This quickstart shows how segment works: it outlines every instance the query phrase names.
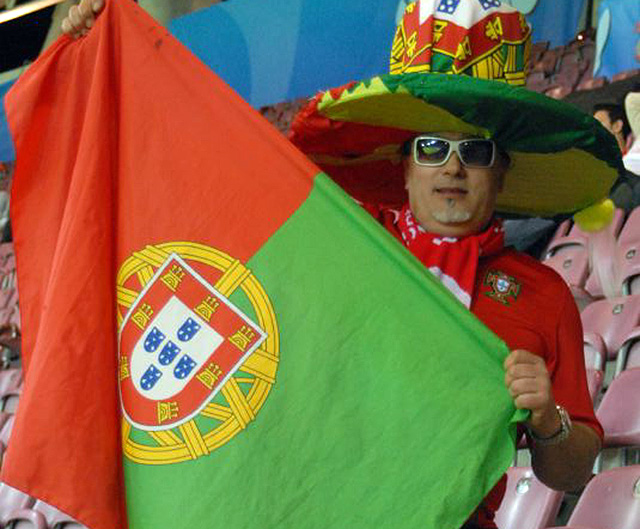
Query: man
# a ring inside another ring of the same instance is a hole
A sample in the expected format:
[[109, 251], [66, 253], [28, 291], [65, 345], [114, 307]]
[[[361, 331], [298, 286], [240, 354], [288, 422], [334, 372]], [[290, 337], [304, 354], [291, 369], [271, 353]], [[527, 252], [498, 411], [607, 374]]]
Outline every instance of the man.
[[640, 175], [640, 84], [636, 84], [625, 97], [624, 103], [625, 105], [625, 113], [634, 137], [634, 141], [625, 155], [623, 160], [626, 168], [629, 172]]
[[615, 103], [599, 103], [593, 106], [593, 116], [614, 136], [622, 154], [625, 165], [626, 171], [621, 174], [611, 190], [610, 195], [616, 206], [628, 212], [634, 209], [640, 202], [640, 182], [628, 161], [633, 158], [633, 154], [629, 154], [630, 147], [628, 141], [632, 130], [627, 117], [628, 113], [623, 106]]
[[625, 112], [624, 108], [620, 105], [613, 103], [599, 103], [593, 106], [593, 116], [608, 130], [613, 134], [623, 155], [628, 151], [627, 139], [631, 131]]
[[[495, 140], [487, 137], [486, 108], [473, 102], [491, 97], [483, 84], [465, 76], [399, 76], [342, 88], [318, 96], [303, 110], [293, 128], [292, 141], [328, 171], [345, 188], [368, 205], [367, 209], [455, 295], [483, 322], [506, 341], [513, 351], [504, 361], [506, 385], [517, 407], [532, 411], [526, 425], [535, 474], [550, 487], [573, 491], [586, 482], [601, 444], [602, 431], [594, 416], [585, 380], [580, 319], [568, 289], [556, 273], [525, 256], [503, 248], [503, 230], [494, 216], [496, 209], [549, 214], [554, 207], [577, 209], [576, 204], [588, 205], [605, 194], [613, 178], [615, 159], [602, 160], [579, 142], [572, 139], [558, 149], [563, 156], [553, 158], [560, 170], [576, 166], [588, 191], [558, 201], [544, 195], [555, 181], [545, 172], [535, 181], [530, 173], [539, 172], [547, 162], [544, 156], [530, 157], [509, 148], [517, 143], [506, 141], [499, 147], [501, 132], [496, 128]], [[464, 526], [469, 529], [494, 527], [493, 516], [504, 494], [504, 478]], [[83, 0], [62, 24], [66, 32], [76, 37], [86, 33], [100, 7]], [[495, 27], [513, 42], [509, 31], [521, 32], [523, 42], [530, 32], [511, 8], [489, 9], [491, 16], [507, 14]], [[544, 130], [536, 120], [543, 96], [525, 96], [523, 134], [533, 135], [533, 130]], [[410, 20], [422, 8], [411, 3], [404, 18], [406, 26], [433, 28], [433, 17]], [[500, 90], [499, 98], [489, 101], [498, 114], [513, 103], [514, 92]], [[573, 110], [558, 119], [567, 128], [585, 134]], [[376, 172], [372, 193], [358, 194], [364, 175]], [[330, 112], [344, 103], [346, 119], [334, 119]], [[515, 68], [505, 70], [505, 75], [524, 81]], [[384, 206], [385, 199], [400, 198], [397, 208]], [[362, 102], [367, 112], [352, 120]], [[403, 25], [401, 33], [416, 42]], [[531, 168], [523, 172], [528, 157]], [[532, 205], [521, 203], [525, 195]], [[518, 148], [529, 149], [522, 141]], [[504, 119], [505, 127], [514, 120]]]
[[[531, 258], [504, 247], [504, 234], [496, 213], [541, 216], [570, 213], [605, 198], [621, 167], [619, 148], [609, 133], [575, 109], [532, 92], [510, 86], [524, 84], [530, 31], [522, 16], [507, 6], [481, 2], [451, 3], [423, 0], [409, 5], [392, 44], [391, 74], [333, 89], [317, 95], [293, 122], [290, 139], [360, 203], [489, 328], [504, 340], [512, 351], [505, 361], [505, 381], [517, 407], [532, 410], [525, 427], [535, 475], [549, 487], [561, 490], [575, 490], [587, 481], [601, 444], [602, 429], [596, 420], [586, 385], [580, 317], [569, 289], [556, 273]], [[502, 479], [469, 520], [464, 528], [490, 528], [505, 491]], [[593, 144], [605, 147], [598, 155], [592, 148]]]

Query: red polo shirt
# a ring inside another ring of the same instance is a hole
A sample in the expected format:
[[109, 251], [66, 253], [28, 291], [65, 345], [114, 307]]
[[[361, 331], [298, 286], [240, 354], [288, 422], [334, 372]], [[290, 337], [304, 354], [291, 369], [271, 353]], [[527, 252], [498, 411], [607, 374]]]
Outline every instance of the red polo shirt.
[[[595, 416], [588, 389], [584, 361], [582, 325], [577, 307], [567, 285], [555, 271], [526, 255], [507, 249], [501, 253], [480, 260], [471, 307], [471, 311], [488, 327], [505, 341], [511, 350], [524, 349], [542, 357], [550, 374], [555, 401], [567, 409], [573, 421], [591, 426], [602, 439], [604, 431]], [[505, 475], [485, 499], [478, 511], [478, 524], [482, 527], [493, 528], [493, 515], [501, 503], [505, 491], [506, 479]], [[509, 295], [503, 295], [496, 289], [495, 282], [499, 277], [513, 287]]]

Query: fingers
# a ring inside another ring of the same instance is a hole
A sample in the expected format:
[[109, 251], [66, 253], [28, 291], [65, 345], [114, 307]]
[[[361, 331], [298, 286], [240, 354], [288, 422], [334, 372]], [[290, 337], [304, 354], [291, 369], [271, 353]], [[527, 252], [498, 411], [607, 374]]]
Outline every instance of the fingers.
[[511, 365], [518, 364], [537, 364], [544, 363], [543, 359], [537, 355], [521, 349], [516, 349], [509, 354], [505, 360], [504, 363], [505, 370], [508, 370]]
[[79, 4], [71, 7], [67, 16], [63, 21], [61, 27], [63, 32], [75, 38], [87, 34], [88, 30], [94, 25], [95, 17], [104, 7], [104, 0], [82, 0]]
[[531, 416], [527, 423], [535, 431], [546, 434], [555, 432], [558, 427], [558, 420], [550, 377], [545, 362], [541, 357], [524, 350], [514, 350], [504, 361], [505, 373], [505, 384], [517, 408], [531, 410]]

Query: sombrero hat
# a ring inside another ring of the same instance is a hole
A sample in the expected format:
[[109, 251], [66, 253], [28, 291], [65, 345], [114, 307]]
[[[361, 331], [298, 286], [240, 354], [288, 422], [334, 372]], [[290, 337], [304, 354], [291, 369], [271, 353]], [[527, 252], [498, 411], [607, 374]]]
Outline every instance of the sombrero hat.
[[495, 206], [498, 212], [545, 216], [572, 213], [592, 205], [606, 197], [622, 166], [621, 155], [614, 138], [599, 122], [572, 105], [523, 88], [530, 46], [530, 29], [521, 14], [495, 0], [464, 2], [453, 0], [423, 0], [409, 5], [396, 33], [392, 54], [390, 74], [332, 89], [317, 95], [295, 118], [289, 138], [350, 194], [363, 202], [398, 206], [406, 201], [401, 160], [401, 145], [419, 133], [451, 131], [490, 137], [513, 159], [502, 190]]

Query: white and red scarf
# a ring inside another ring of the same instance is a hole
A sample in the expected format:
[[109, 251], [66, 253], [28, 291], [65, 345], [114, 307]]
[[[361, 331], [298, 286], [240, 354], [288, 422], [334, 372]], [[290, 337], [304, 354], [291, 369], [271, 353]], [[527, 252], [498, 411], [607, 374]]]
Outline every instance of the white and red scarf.
[[442, 283], [461, 302], [468, 308], [470, 308], [479, 260], [480, 257], [495, 254], [504, 249], [504, 231], [501, 220], [494, 219], [483, 232], [465, 237], [446, 237], [429, 233], [421, 227], [407, 203], [399, 213], [395, 223], [405, 245]]

